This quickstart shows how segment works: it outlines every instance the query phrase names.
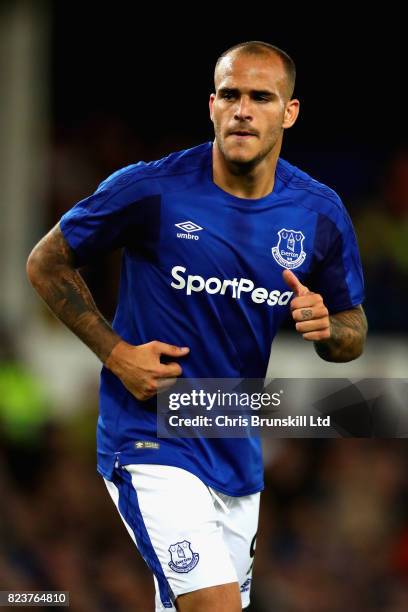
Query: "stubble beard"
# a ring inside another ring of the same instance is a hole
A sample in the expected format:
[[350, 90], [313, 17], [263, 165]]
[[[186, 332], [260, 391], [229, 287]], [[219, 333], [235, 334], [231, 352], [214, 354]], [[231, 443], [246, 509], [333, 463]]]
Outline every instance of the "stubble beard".
[[216, 131], [216, 139], [219, 150], [232, 173], [237, 176], [241, 176], [249, 174], [271, 153], [277, 142], [278, 138], [272, 138], [265, 147], [256, 153], [254, 157], [248, 160], [238, 160], [228, 155], [222, 138], [219, 137], [219, 132]]

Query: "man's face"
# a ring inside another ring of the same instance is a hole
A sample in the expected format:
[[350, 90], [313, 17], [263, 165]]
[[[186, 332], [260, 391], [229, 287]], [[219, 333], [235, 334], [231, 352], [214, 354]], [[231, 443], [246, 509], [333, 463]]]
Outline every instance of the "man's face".
[[229, 162], [244, 166], [257, 164], [261, 161], [278, 146], [280, 148], [284, 128], [292, 126], [297, 116], [297, 110], [287, 98], [285, 72], [280, 59], [271, 54], [256, 56], [243, 53], [233, 53], [222, 60], [218, 67], [215, 78], [216, 94], [210, 94], [210, 115], [213, 122], [217, 144], [225, 159]]

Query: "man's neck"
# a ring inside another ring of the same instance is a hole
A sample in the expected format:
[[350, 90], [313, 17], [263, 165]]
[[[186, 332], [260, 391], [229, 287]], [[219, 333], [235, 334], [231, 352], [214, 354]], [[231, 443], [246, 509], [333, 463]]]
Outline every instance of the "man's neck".
[[247, 172], [242, 173], [227, 162], [218, 147], [215, 140], [213, 147], [212, 159], [213, 177], [213, 182], [224, 191], [238, 197], [249, 199], [258, 199], [268, 195], [273, 191], [275, 180], [275, 173], [279, 151], [265, 159]]

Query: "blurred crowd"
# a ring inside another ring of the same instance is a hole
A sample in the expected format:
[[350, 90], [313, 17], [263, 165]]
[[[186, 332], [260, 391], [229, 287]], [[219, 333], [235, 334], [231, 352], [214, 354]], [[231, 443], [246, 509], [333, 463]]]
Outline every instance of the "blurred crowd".
[[263, 498], [256, 565], [255, 598], [260, 611], [293, 612], [402, 612], [408, 609], [408, 539], [407, 486], [408, 448], [403, 440], [341, 440], [281, 441], [266, 471], [266, 488]]
[[[262, 500], [260, 525], [255, 558], [255, 575], [250, 612], [405, 612], [408, 606], [408, 489], [407, 485], [408, 453], [404, 440], [342, 440], [294, 440], [268, 441], [266, 449], [266, 487]], [[105, 488], [102, 478], [95, 473], [94, 448], [94, 426], [97, 410], [96, 405], [60, 424], [47, 420], [31, 440], [0, 435], [0, 585], [3, 590], [51, 590], [70, 591], [71, 612], [150, 612], [153, 608], [153, 579], [140, 558]]]
[[152, 609], [153, 585], [150, 575], [139, 559], [112, 503], [108, 497], [102, 478], [96, 474], [93, 452], [93, 437], [86, 441], [86, 418], [93, 422], [95, 413], [81, 416], [81, 422], [58, 424], [47, 422], [35, 441], [20, 446], [3, 439], [0, 448], [0, 489], [2, 493], [2, 503], [0, 507], [0, 583], [3, 590], [37, 590], [70, 591], [70, 609], [74, 612], [113, 612], [148, 611]]
[[399, 333], [406, 333], [408, 329], [408, 321], [403, 296], [408, 294], [408, 151], [402, 149], [395, 152], [383, 169], [377, 182], [378, 192], [370, 197], [363, 198], [351, 212], [359, 241], [363, 261], [366, 286], [366, 297], [365, 308], [372, 331]]

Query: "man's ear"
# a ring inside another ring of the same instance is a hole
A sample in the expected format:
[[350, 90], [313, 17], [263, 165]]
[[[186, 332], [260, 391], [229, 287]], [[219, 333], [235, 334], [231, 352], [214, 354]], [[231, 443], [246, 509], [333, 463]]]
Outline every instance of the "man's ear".
[[211, 121], [213, 121], [213, 107], [215, 98], [215, 94], [213, 92], [210, 96], [209, 102], [209, 106], [210, 114]]
[[296, 121], [299, 114], [300, 103], [298, 99], [291, 99], [286, 105], [283, 123], [282, 126], [285, 129], [291, 128]]

